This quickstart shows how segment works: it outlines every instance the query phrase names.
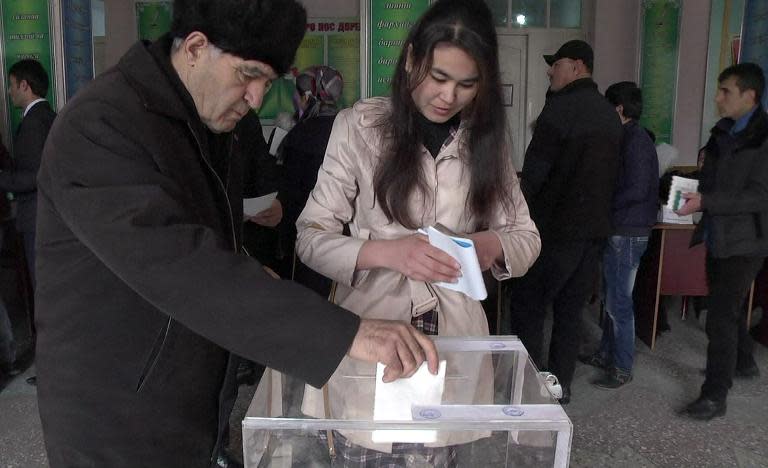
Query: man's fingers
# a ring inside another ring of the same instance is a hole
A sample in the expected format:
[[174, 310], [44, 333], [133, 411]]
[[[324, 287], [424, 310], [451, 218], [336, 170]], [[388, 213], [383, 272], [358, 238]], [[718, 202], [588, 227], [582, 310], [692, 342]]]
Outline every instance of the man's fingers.
[[436, 347], [432, 339], [415, 329], [413, 329], [413, 335], [419, 346], [421, 352], [423, 353], [422, 360], [425, 358], [428, 364], [428, 368], [432, 374], [437, 375], [439, 368], [439, 359]]

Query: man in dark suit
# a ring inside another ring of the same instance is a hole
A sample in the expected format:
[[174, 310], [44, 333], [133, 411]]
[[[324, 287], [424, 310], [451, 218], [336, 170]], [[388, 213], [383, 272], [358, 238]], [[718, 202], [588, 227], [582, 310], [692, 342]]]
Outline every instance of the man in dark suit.
[[[0, 191], [12, 192], [17, 203], [16, 224], [17, 230], [22, 235], [25, 257], [32, 286], [35, 287], [35, 231], [37, 204], [37, 188], [36, 179], [40, 164], [43, 147], [56, 114], [45, 99], [49, 86], [49, 79], [41, 64], [37, 60], [26, 59], [15, 63], [9, 70], [9, 81], [8, 92], [13, 105], [23, 110], [23, 118], [16, 131], [13, 140], [13, 164], [11, 170], [0, 171]], [[35, 386], [37, 377], [29, 377], [26, 381]]]
[[34, 288], [35, 281], [34, 272], [34, 247], [37, 191], [36, 177], [39, 169], [43, 147], [49, 131], [56, 115], [45, 98], [49, 85], [49, 79], [41, 64], [37, 60], [27, 59], [15, 63], [9, 70], [9, 96], [14, 106], [23, 109], [23, 118], [13, 138], [13, 148], [14, 164], [11, 170], [0, 172], [0, 191], [12, 192], [17, 202], [16, 224], [18, 231], [22, 234], [25, 254], [31, 280]]

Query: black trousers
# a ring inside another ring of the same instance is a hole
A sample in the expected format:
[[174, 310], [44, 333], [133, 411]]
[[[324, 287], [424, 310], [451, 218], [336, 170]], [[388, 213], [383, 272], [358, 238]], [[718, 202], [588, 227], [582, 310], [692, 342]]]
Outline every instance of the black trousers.
[[[605, 246], [605, 239], [563, 240], [544, 242], [540, 256], [524, 277], [511, 280], [508, 288], [511, 323], [511, 332], [519, 337], [538, 367], [554, 373], [563, 386], [570, 386], [573, 376], [580, 343], [582, 310], [592, 292], [598, 269], [599, 261]], [[547, 307], [551, 304], [553, 308], [553, 325], [547, 364], [543, 359], [544, 324]]]
[[745, 301], [750, 285], [763, 265], [764, 257], [739, 257], [717, 258], [707, 256], [706, 265], [709, 290], [706, 332], [708, 339], [706, 377], [701, 389], [702, 396], [717, 400], [724, 400], [731, 386], [735, 369], [753, 365], [753, 342], [747, 330]]

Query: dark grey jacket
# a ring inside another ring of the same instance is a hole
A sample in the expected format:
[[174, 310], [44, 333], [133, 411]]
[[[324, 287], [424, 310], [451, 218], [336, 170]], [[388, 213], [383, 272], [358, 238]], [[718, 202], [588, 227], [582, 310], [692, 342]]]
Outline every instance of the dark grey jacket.
[[705, 157], [699, 177], [700, 181], [699, 191], [702, 195], [702, 220], [697, 227], [692, 238], [692, 245], [703, 242], [706, 229], [708, 253], [714, 257], [721, 258], [736, 256], [768, 256], [768, 117], [762, 107], [758, 107], [744, 130], [732, 136], [728, 133], [734, 123], [733, 119], [723, 119], [716, 124], [705, 148]]
[[538, 118], [531, 142], [526, 152], [521, 181], [521, 186], [531, 213], [543, 239], [576, 240], [603, 238], [613, 234], [611, 205], [618, 171], [620, 147], [623, 132], [620, 120], [613, 106], [598, 92], [596, 84], [589, 78], [582, 78], [571, 83], [559, 91], [549, 95], [544, 108]]
[[219, 434], [227, 428], [228, 400], [235, 389], [231, 352], [298, 377], [318, 387], [327, 380], [349, 348], [359, 325], [359, 318], [292, 282], [271, 280], [257, 262], [239, 253], [242, 221], [242, 162], [235, 139], [230, 137], [228, 167], [221, 178], [212, 169], [204, 125], [190, 109], [191, 96], [178, 90], [178, 76], [168, 74], [170, 41], [165, 40], [161, 50], [140, 43], [133, 46], [115, 67], [98, 77], [60, 112], [45, 148], [39, 178], [36, 300], [38, 401], [50, 467], [208, 467]]
[[36, 178], [39, 168], [44, 144], [56, 115], [46, 100], [35, 104], [23, 118], [14, 136], [13, 143], [13, 169], [0, 172], [0, 191], [13, 192], [17, 204], [16, 223], [17, 229], [21, 232], [34, 232], [35, 228], [36, 204], [37, 197]]

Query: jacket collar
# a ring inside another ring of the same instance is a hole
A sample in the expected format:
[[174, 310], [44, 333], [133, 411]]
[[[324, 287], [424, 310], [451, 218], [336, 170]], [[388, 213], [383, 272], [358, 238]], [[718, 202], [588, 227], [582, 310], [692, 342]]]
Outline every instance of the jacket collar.
[[[162, 63], [161, 53], [169, 53], [172, 40], [169, 34], [154, 43], [141, 41], [133, 45], [129, 50], [120, 60], [117, 66], [129, 83], [136, 91], [144, 106], [149, 111], [184, 121], [200, 121], [195, 111], [191, 96], [186, 90], [170, 64], [170, 56], [167, 63]], [[192, 101], [192, 110], [188, 107]]]
[[[758, 106], [753, 114], [744, 130], [735, 135], [736, 143], [736, 147], [758, 147], [762, 145], [768, 137], [768, 116], [762, 106]], [[728, 133], [734, 124], [734, 120], [730, 118], [723, 118], [714, 126], [711, 132], [715, 137]]]
[[576, 79], [558, 91], [549, 93], [548, 92], [549, 96], [554, 97], [563, 95], [585, 89], [592, 89], [597, 90], [597, 85], [590, 76], [584, 78]]

